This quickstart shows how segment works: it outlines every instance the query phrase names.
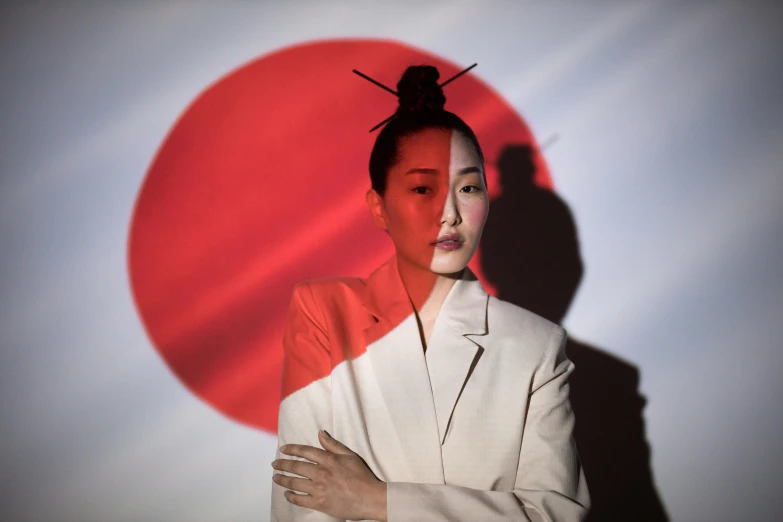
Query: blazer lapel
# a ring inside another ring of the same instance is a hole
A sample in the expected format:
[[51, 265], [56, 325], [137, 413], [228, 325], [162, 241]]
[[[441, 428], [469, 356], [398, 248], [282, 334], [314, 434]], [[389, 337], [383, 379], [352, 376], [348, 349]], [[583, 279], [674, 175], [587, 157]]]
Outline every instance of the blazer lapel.
[[412, 480], [423, 483], [444, 483], [441, 448], [452, 412], [471, 369], [479, 354], [480, 347], [465, 336], [470, 335], [482, 335], [486, 333], [486, 305], [488, 296], [474, 274], [468, 269], [462, 279], [456, 282], [450, 291], [436, 320], [429, 345], [425, 356], [413, 308], [398, 273], [395, 254], [369, 276], [363, 301], [365, 307], [371, 315], [370, 324], [364, 331], [365, 341], [375, 376], [402, 449], [408, 462]]
[[484, 350], [479, 341], [466, 336], [479, 336], [487, 334], [486, 321], [488, 294], [470, 269], [466, 269], [462, 279], [458, 280], [448, 294], [436, 320], [426, 353], [426, 357], [433, 393], [438, 423], [440, 444], [444, 443], [452, 415], [462, 391], [473, 369]]

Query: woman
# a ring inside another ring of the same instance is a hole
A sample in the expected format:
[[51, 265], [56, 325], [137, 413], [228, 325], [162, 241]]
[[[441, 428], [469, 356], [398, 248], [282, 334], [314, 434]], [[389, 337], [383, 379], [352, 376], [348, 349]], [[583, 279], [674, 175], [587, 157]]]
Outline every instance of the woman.
[[400, 109], [377, 137], [370, 159], [371, 188], [365, 197], [375, 223], [389, 234], [397, 252], [366, 278], [332, 278], [302, 282], [294, 289], [283, 341], [285, 361], [278, 431], [280, 448], [273, 464], [272, 520], [334, 521], [339, 520], [434, 521], [582, 520], [590, 500], [573, 439], [574, 419], [568, 399], [567, 379], [574, 366], [564, 357], [565, 329], [524, 309], [489, 296], [467, 265], [478, 245], [489, 207], [482, 152], [474, 133], [459, 117], [442, 109], [445, 101], [434, 66], [409, 66], [398, 85]]

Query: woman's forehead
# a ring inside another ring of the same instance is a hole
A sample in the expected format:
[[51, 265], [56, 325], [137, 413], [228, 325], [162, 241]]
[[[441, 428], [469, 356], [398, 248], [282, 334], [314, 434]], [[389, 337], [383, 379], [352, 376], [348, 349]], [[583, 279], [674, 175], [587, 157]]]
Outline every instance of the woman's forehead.
[[406, 171], [411, 168], [431, 168], [446, 171], [478, 163], [478, 156], [472, 142], [460, 132], [452, 129], [434, 128], [428, 128], [405, 137], [400, 140], [398, 147], [398, 157], [397, 168]]

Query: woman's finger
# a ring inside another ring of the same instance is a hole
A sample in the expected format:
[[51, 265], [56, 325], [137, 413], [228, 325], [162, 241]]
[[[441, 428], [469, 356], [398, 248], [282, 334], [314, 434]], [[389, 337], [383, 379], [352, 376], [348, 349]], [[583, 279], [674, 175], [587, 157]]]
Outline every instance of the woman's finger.
[[286, 490], [284, 493], [286, 500], [291, 503], [299, 506], [311, 509], [315, 509], [312, 496], [305, 494], [298, 494], [291, 490]]
[[313, 481], [306, 478], [287, 476], [279, 473], [273, 474], [273, 481], [281, 486], [290, 490], [310, 494], [313, 492]]
[[280, 451], [285, 454], [293, 456], [298, 456], [319, 464], [325, 463], [330, 454], [325, 450], [306, 445], [292, 444], [288, 444], [280, 448]]
[[315, 478], [317, 471], [317, 465], [309, 462], [302, 461], [291, 459], [278, 459], [272, 462], [272, 467], [275, 469], [292, 473], [311, 479]]

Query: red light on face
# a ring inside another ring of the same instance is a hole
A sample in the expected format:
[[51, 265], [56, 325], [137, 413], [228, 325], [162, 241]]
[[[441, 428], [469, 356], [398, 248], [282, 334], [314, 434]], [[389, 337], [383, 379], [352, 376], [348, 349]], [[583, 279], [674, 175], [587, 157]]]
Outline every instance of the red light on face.
[[398, 152], [399, 160], [389, 171], [384, 201], [387, 228], [399, 255], [414, 264], [425, 269], [429, 269], [434, 253], [434, 244], [439, 234], [444, 207], [449, 190], [449, 174], [451, 139], [452, 131], [441, 129], [427, 129], [400, 141]]

